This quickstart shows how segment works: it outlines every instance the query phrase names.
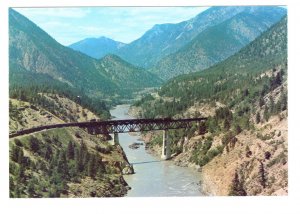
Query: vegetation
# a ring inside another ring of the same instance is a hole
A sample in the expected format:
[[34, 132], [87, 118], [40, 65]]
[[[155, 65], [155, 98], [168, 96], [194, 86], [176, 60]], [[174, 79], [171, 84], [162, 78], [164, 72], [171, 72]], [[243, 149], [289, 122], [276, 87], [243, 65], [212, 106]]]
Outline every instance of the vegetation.
[[[182, 75], [171, 80], [162, 86], [158, 94], [161, 97], [152, 102], [137, 103], [145, 110], [144, 117], [150, 117], [155, 115], [160, 116], [165, 116], [179, 114], [184, 111], [189, 107], [200, 101], [213, 104], [217, 100], [222, 103], [226, 103], [229, 108], [238, 110], [240, 116], [249, 112], [252, 105], [257, 103], [257, 100], [262, 100], [266, 94], [283, 83], [286, 79], [287, 40], [286, 21], [286, 17], [269, 30], [236, 54], [224, 61], [206, 70], [187, 75]], [[271, 76], [261, 73], [269, 70], [273, 70]], [[282, 103], [285, 103], [286, 95], [282, 97]], [[162, 98], [172, 96], [172, 100]], [[282, 104], [281, 108], [284, 109], [286, 104]]]
[[[88, 176], [94, 180], [101, 182], [112, 172], [109, 166], [103, 163], [101, 155], [95, 151], [90, 151], [84, 142], [76, 143], [70, 140], [66, 145], [64, 142], [65, 140], [57, 135], [49, 135], [45, 133], [37, 137], [31, 136], [27, 138], [17, 139], [11, 141], [10, 156], [10, 197], [58, 197], [67, 196], [68, 192], [68, 183], [80, 182], [80, 180]], [[26, 156], [24, 155], [24, 151], [26, 151]]]
[[[255, 14], [248, 10], [233, 16], [217, 25], [212, 26], [200, 33], [187, 44], [176, 52], [169, 55], [161, 59], [151, 70], [153, 72], [159, 75], [162, 79], [167, 80], [178, 75], [191, 73], [197, 71], [203, 70], [227, 58], [248, 44], [273, 24], [280, 20], [285, 13], [282, 11], [272, 11], [277, 14], [276, 16], [268, 15], [264, 15], [269, 12], [256, 10]], [[237, 25], [243, 25], [243, 30], [235, 30], [239, 28]]]
[[239, 179], [239, 176], [237, 170], [234, 175], [234, 178], [233, 178], [229, 193], [229, 196], [247, 196], [247, 194], [243, 186], [243, 182]]
[[[31, 85], [35, 86], [54, 85], [73, 89], [81, 95], [85, 95], [97, 99], [101, 98], [111, 102], [125, 98], [132, 97], [132, 93], [143, 87], [149, 87], [158, 86], [161, 81], [157, 76], [142, 69], [137, 68], [124, 61], [118, 57], [108, 57], [99, 61], [79, 52], [63, 46], [57, 42], [39, 27], [23, 16], [11, 8], [9, 11], [9, 33], [10, 37], [9, 44], [9, 77], [10, 85], [24, 86]], [[136, 87], [131, 88], [132, 84]]]
[[[109, 110], [104, 101], [98, 99], [94, 99], [90, 98], [84, 94], [80, 93], [80, 92], [60, 84], [52, 86], [46, 85], [35, 86], [31, 85], [25, 86], [21, 86], [11, 85], [9, 90], [10, 94], [9, 93], [10, 98], [16, 99], [29, 102], [33, 105], [47, 109], [49, 111], [55, 115], [63, 115], [72, 119], [73, 115], [68, 115], [66, 111], [55, 103], [55, 102], [48, 99], [41, 94], [43, 93], [58, 94], [66, 97], [72, 100], [82, 107], [89, 109], [101, 118], [106, 119], [110, 117]], [[19, 113], [10, 103], [10, 116], [13, 120], [15, 118], [18, 122], [20, 119]]]
[[[186, 112], [188, 108], [196, 104], [207, 103], [216, 109], [214, 115], [209, 117], [206, 123], [201, 125], [201, 130], [197, 129], [191, 130], [192, 135], [209, 132], [211, 137], [217, 136], [221, 133], [226, 133], [222, 138], [222, 146], [209, 150], [205, 145], [210, 145], [209, 140], [204, 140], [197, 143], [192, 155], [190, 161], [202, 166], [206, 164], [219, 154], [222, 154], [224, 147], [227, 152], [234, 148], [237, 141], [236, 135], [240, 134], [244, 130], [254, 130], [255, 124], [267, 121], [273, 115], [279, 114], [287, 109], [287, 92], [284, 85], [287, 79], [287, 22], [286, 17], [271, 28], [236, 54], [222, 62], [203, 71], [186, 75], [182, 75], [172, 79], [162, 86], [155, 98], [153, 95], [146, 95], [139, 101], [134, 104], [142, 109], [141, 116], [148, 118], [161, 117], [174, 117], [178, 118], [187, 116]], [[179, 142], [184, 136], [177, 133], [177, 137], [172, 138], [172, 142]], [[274, 90], [280, 91], [280, 95], [277, 99], [273, 94]], [[216, 102], [224, 104], [224, 107], [216, 108]], [[245, 152], [247, 157], [251, 156], [250, 150]], [[202, 115], [198, 114], [190, 115], [190, 117], [198, 117]]]

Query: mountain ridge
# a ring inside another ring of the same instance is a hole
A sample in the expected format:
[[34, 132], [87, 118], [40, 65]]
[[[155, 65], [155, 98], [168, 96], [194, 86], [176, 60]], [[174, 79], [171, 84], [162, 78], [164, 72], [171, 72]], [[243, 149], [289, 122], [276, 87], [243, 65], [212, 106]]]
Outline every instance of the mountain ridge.
[[261, 19], [251, 14], [242, 12], [219, 24], [205, 30], [199, 34], [190, 42], [175, 53], [168, 55], [157, 63], [150, 71], [159, 75], [163, 79], [168, 79], [181, 74], [193, 72], [206, 69], [214, 64], [223, 60], [235, 53], [254, 39], [270, 27], [269, 24], [268, 19]]
[[74, 43], [68, 46], [74, 50], [79, 51], [87, 55], [96, 59], [99, 59], [103, 57], [107, 54], [111, 54], [126, 45], [125, 43], [119, 42], [103, 36], [96, 38], [90, 37], [92, 38], [86, 38], [77, 42]]
[[[250, 7], [236, 6], [226, 6], [222, 7], [212, 7], [194, 17], [194, 18], [175, 24], [163, 24], [155, 25], [150, 29], [141, 37], [125, 46], [115, 53], [127, 61], [135, 65], [149, 69], [157, 63], [161, 59], [177, 51], [193, 39], [204, 30], [221, 23], [244, 11], [245, 12], [264, 18], [269, 17], [270, 20], [276, 19], [276, 15], [284, 15], [287, 11], [283, 8], [268, 6], [264, 7], [254, 6]], [[261, 15], [261, 13], [265, 13], [265, 15]]]
[[[98, 60], [67, 47], [63, 46], [56, 41], [44, 31], [28, 19], [12, 9], [9, 9], [9, 66], [10, 83], [19, 84], [24, 86], [34, 84], [42, 85], [34, 77], [38, 74], [38, 79], [49, 85], [57, 85], [57, 81], [70, 87], [79, 90], [91, 97], [106, 97], [111, 98], [117, 95], [128, 96], [128, 90], [119, 87], [122, 86], [130, 89], [130, 78], [127, 78], [121, 71], [117, 74], [121, 76], [123, 85], [113, 79], [110, 73], [106, 72], [105, 67], [101, 66]], [[159, 79], [152, 74], [148, 74], [155, 79], [140, 79], [141, 87], [150, 87], [157, 86], [155, 80]], [[142, 72], [146, 75], [146, 70]]]

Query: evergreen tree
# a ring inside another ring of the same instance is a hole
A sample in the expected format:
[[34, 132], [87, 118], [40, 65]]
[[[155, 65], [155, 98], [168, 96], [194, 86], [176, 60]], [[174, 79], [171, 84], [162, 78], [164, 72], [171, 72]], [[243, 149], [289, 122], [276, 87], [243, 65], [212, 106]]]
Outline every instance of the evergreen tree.
[[260, 183], [264, 189], [266, 186], [266, 178], [264, 166], [261, 160], [260, 162], [259, 171], [259, 175]]
[[34, 179], [30, 179], [27, 185], [27, 192], [29, 197], [32, 198], [35, 196], [35, 184]]
[[268, 122], [270, 115], [269, 114], [269, 110], [267, 106], [265, 106], [264, 113], [263, 112], [264, 118], [264, 119], [267, 123]]
[[243, 185], [242, 183], [239, 179], [239, 177], [237, 171], [236, 171], [234, 175], [234, 178], [233, 178], [229, 193], [229, 196], [246, 196], [247, 194], [244, 188], [243, 189]]
[[89, 159], [88, 166], [88, 176], [91, 176], [89, 177], [94, 178], [96, 174], [96, 161], [97, 163], [95, 156], [96, 155], [91, 155], [91, 158]]
[[61, 175], [63, 179], [67, 179], [68, 177], [68, 169], [66, 157], [66, 152], [63, 150], [64, 151], [60, 152], [60, 156], [59, 157], [57, 169], [58, 169], [58, 173], [61, 174]]
[[17, 146], [14, 145], [14, 143], [11, 147], [10, 156], [11, 160], [17, 162], [18, 162], [19, 150], [21, 149]]
[[262, 107], [265, 103], [263, 96], [260, 96], [259, 102], [259, 106]]
[[228, 131], [230, 128], [230, 124], [227, 118], [224, 120], [224, 122], [223, 126], [226, 131]]
[[256, 115], [256, 122], [257, 124], [260, 123], [261, 119], [260, 112], [257, 112]]
[[75, 156], [74, 151], [74, 145], [72, 141], [69, 141], [67, 151], [67, 158], [70, 159], [74, 159], [74, 154]]

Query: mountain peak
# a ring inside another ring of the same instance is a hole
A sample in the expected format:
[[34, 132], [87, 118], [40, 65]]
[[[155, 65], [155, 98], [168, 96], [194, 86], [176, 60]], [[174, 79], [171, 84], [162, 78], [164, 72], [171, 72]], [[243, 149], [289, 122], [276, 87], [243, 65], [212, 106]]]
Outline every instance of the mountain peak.
[[113, 40], [104, 36], [101, 36], [97, 38], [87, 38], [72, 44], [68, 46], [73, 49], [81, 52], [94, 58], [98, 59], [106, 55], [106, 54], [113, 53], [125, 45], [124, 43]]

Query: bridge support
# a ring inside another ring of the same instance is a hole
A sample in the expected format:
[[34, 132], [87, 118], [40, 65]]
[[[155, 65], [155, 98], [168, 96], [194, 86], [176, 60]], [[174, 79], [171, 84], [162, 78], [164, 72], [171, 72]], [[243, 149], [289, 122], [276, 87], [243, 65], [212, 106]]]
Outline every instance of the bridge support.
[[164, 160], [168, 160], [170, 157], [170, 148], [167, 136], [167, 130], [163, 130], [163, 138], [162, 153], [161, 158]]
[[112, 140], [110, 141], [112, 145], [116, 145], [119, 144], [119, 140], [118, 133], [113, 133], [112, 136]]

